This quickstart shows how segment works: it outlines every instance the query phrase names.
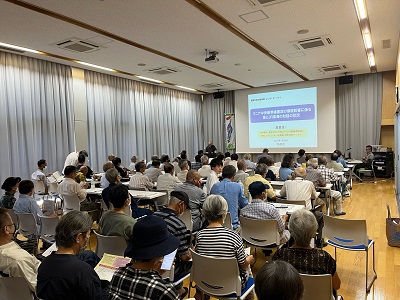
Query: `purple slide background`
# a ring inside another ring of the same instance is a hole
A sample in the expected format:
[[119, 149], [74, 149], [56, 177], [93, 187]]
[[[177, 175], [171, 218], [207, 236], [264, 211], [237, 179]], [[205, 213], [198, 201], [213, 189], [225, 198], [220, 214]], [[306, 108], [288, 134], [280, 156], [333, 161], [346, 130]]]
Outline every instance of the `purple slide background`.
[[288, 121], [311, 120], [315, 118], [315, 104], [305, 104], [303, 105], [299, 105], [285, 106], [262, 108], [252, 109], [250, 112], [251, 119], [251, 123], [271, 122]]

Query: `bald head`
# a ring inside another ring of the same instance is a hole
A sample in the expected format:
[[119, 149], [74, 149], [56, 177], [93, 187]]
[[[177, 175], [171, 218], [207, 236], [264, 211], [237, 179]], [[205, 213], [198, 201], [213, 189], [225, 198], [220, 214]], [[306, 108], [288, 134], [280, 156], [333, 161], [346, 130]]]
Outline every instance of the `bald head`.
[[304, 178], [306, 174], [306, 170], [302, 167], [297, 167], [299, 168], [296, 168], [294, 172], [296, 177], [299, 177]]
[[186, 177], [186, 181], [188, 182], [195, 183], [193, 182], [200, 179], [200, 175], [198, 171], [194, 170], [189, 170]]
[[85, 176], [88, 172], [88, 168], [86, 166], [82, 166], [81, 168], [80, 166], [80, 172], [82, 172]]
[[106, 162], [103, 166], [103, 171], [105, 172], [109, 169], [114, 168], [114, 164], [110, 161]]

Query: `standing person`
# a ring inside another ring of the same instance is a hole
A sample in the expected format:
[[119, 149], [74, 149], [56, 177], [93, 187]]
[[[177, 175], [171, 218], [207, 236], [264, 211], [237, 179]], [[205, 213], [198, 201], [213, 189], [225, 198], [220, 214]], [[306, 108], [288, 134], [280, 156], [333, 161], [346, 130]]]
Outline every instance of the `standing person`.
[[166, 272], [161, 270], [164, 256], [172, 252], [177, 249], [180, 243], [179, 239], [171, 234], [166, 223], [162, 218], [152, 215], [139, 219], [133, 228], [132, 236], [130, 245], [124, 256], [132, 258], [133, 263], [118, 269], [114, 274], [111, 281], [109, 296], [109, 300], [149, 299], [166, 300], [180, 300], [179, 294], [172, 284], [163, 280], [160, 273]]
[[216, 145], [213, 145], [212, 141], [209, 141], [207, 146], [205, 150], [206, 153], [215, 153], [217, 149], [215, 146]]
[[[39, 268], [37, 279], [37, 294], [40, 299], [49, 300], [57, 299], [62, 300], [79, 299], [83, 300], [94, 299], [92, 300], [107, 299], [107, 294], [102, 292], [100, 279], [97, 274], [89, 264], [80, 260], [78, 256], [86, 247], [90, 238], [90, 232], [93, 222], [91, 218], [87, 213], [78, 211], [72, 211], [62, 217], [56, 228], [55, 237], [56, 243], [58, 250], [54, 252], [44, 259]], [[94, 257], [98, 260], [94, 253], [90, 252]]]
[[19, 184], [22, 178], [18, 177], [8, 177], [3, 183], [1, 187], [1, 189], [5, 190], [5, 194], [1, 197], [0, 204], [0, 208], [3, 207], [8, 209], [12, 209], [17, 199], [15, 198], [15, 194], [18, 190]]
[[47, 167], [47, 163], [45, 159], [42, 159], [37, 162], [38, 169], [31, 175], [31, 179], [34, 180], [43, 182], [45, 189], [44, 193], [47, 194], [48, 188], [50, 184], [50, 183], [47, 177], [51, 176], [53, 174], [51, 173], [45, 174], [44, 171], [45, 171]]
[[221, 173], [223, 164], [222, 161], [216, 158], [213, 158], [210, 163], [211, 171], [206, 183], [207, 194], [210, 194], [211, 189], [215, 183], [219, 182], [218, 175]]
[[86, 159], [88, 157], [88, 153], [86, 150], [82, 150], [78, 152], [73, 152], [71, 153], [67, 156], [65, 161], [63, 171], [67, 166], [72, 165], [75, 167], [77, 166], [79, 162], [78, 159], [79, 155], [84, 155]]

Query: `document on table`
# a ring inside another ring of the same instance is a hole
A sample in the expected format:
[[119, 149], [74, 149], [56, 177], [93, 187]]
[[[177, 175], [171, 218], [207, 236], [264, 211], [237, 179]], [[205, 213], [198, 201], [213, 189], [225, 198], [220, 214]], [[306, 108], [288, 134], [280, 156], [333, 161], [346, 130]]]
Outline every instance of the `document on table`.
[[109, 254], [105, 253], [102, 258], [98, 264], [94, 269], [98, 275], [100, 279], [104, 280], [111, 281], [112, 278], [115, 272], [118, 268], [126, 266], [131, 260], [130, 258], [126, 258], [122, 256], [114, 255]]
[[167, 270], [168, 272], [171, 268], [174, 261], [177, 250], [177, 249], [175, 250], [169, 254], [165, 255], [161, 267], [162, 270]]

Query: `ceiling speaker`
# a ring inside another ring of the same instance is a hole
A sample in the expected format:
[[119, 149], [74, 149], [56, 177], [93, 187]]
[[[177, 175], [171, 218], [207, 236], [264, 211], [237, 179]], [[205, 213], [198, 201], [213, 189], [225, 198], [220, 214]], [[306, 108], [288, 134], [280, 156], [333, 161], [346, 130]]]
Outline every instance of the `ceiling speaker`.
[[351, 75], [345, 75], [347, 76], [343, 76], [339, 77], [339, 85], [350, 84], [354, 83], [353, 82], [353, 76]]
[[223, 91], [217, 91], [219, 92], [214, 92], [213, 94], [213, 98], [215, 99], [219, 99], [224, 98], [225, 94]]

